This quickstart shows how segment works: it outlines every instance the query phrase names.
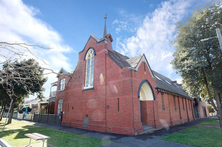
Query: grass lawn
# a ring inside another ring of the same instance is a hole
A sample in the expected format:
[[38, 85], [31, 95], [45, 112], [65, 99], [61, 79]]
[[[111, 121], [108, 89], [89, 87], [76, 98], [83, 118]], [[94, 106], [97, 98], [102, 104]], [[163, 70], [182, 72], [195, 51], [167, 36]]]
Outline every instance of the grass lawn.
[[199, 125], [188, 128], [172, 134], [168, 136], [161, 138], [160, 140], [172, 142], [194, 146], [201, 147], [221, 147], [222, 142], [221, 139], [221, 133], [222, 133], [221, 129], [217, 128], [219, 127], [219, 120], [213, 119], [209, 119], [204, 122], [200, 123]]
[[[36, 126], [36, 125], [25, 122], [14, 120], [13, 119], [12, 124], [6, 126], [4, 133], [0, 133], [0, 138], [1, 138], [6, 141], [9, 145], [14, 146], [20, 146], [24, 145], [25, 146], [29, 144], [29, 138], [25, 136], [24, 135], [24, 134], [29, 133], [33, 133], [35, 132], [46, 135], [51, 137], [51, 139], [47, 140], [47, 144], [49, 144], [53, 146], [60, 147], [66, 146], [66, 147], [70, 146], [71, 147], [94, 147], [105, 144], [111, 143], [111, 141], [105, 141], [97, 139], [79, 135], [74, 134], [60, 131], [47, 128], [43, 127]], [[4, 118], [0, 123], [0, 128], [2, 132], [2, 130], [5, 120]], [[32, 140], [32, 143], [38, 143], [36, 141]], [[37, 141], [41, 143], [43, 141]]]

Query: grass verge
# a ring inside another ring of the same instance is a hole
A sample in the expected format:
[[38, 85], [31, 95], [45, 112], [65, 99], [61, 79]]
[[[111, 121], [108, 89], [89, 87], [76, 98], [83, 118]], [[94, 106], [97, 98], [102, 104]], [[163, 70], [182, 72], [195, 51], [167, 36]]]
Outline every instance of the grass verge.
[[219, 120], [213, 119], [209, 119], [204, 122], [200, 123], [199, 125], [188, 128], [172, 134], [168, 136], [161, 138], [160, 140], [171, 142], [175, 142], [176, 143], [189, 145], [199, 147], [221, 147], [222, 142], [221, 139], [221, 129], [220, 129], [214, 126], [216, 125], [219, 124]]
[[[60, 147], [64, 146], [81, 147], [95, 147], [97, 146], [107, 144], [112, 142], [110, 141], [105, 141], [97, 139], [79, 135], [74, 134], [60, 131], [51, 129], [50, 128], [40, 127], [30, 123], [14, 120], [13, 119], [12, 124], [6, 126], [4, 133], [0, 133], [0, 137], [12, 146], [19, 146], [24, 145], [24, 146], [29, 144], [29, 138], [28, 138], [23, 134], [37, 132], [51, 137], [51, 139], [47, 140], [47, 143], [54, 146]], [[0, 122], [1, 129], [1, 131], [4, 124], [4, 119]], [[36, 141], [32, 140], [32, 143], [37, 143], [38, 142]], [[42, 141], [37, 141], [40, 142]]]

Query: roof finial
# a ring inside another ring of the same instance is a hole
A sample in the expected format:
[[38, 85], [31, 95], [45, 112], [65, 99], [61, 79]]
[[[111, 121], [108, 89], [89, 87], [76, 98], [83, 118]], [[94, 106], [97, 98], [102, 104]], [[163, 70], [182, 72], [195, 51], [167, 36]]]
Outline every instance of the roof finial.
[[103, 37], [105, 37], [107, 33], [106, 28], [106, 24], [107, 14], [105, 14], [104, 17], [105, 21], [104, 30]]

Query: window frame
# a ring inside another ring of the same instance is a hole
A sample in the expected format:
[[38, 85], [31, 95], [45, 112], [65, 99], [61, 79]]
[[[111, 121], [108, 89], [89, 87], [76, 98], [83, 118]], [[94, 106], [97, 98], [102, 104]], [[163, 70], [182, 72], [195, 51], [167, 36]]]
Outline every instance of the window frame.
[[57, 115], [61, 115], [59, 114], [64, 111], [62, 110], [63, 108], [63, 99], [59, 99], [58, 101], [57, 110]]
[[185, 110], [184, 97], [183, 99], [182, 97], [182, 103], [183, 109], [185, 112]]
[[65, 90], [65, 78], [62, 78], [60, 81], [60, 89], [58, 90], [62, 91]]
[[164, 101], [163, 97], [164, 93], [165, 92], [161, 92], [161, 98], [162, 106], [162, 110], [165, 110]]
[[174, 106], [175, 112], [177, 110], [176, 103], [176, 98], [174, 94], [173, 96]]
[[93, 48], [89, 48], [86, 54], [85, 59], [86, 63], [85, 74], [85, 81], [84, 90], [87, 89], [93, 89], [94, 81], [94, 60], [95, 52]]

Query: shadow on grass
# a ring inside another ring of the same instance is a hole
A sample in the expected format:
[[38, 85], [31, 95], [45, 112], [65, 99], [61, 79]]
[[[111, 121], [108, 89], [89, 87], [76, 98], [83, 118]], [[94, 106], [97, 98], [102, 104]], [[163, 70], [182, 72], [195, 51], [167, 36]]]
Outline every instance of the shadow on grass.
[[2, 133], [0, 133], [0, 137], [7, 136], [11, 141], [9, 144], [13, 145], [19, 142], [21, 145], [23, 141], [23, 143], [24, 145], [29, 143], [29, 138], [25, 136], [24, 135], [24, 134], [29, 133], [38, 133], [51, 137], [51, 139], [47, 140], [47, 143], [52, 145], [55, 146], [70, 146], [75, 147], [84, 146], [88, 146], [93, 147], [105, 144], [111, 143], [111, 141], [104, 141], [97, 139], [79, 135], [74, 134], [60, 131], [47, 128], [43, 127], [33, 127], [25, 126], [20, 129], [15, 130], [11, 129], [12, 130], [6, 130]]

